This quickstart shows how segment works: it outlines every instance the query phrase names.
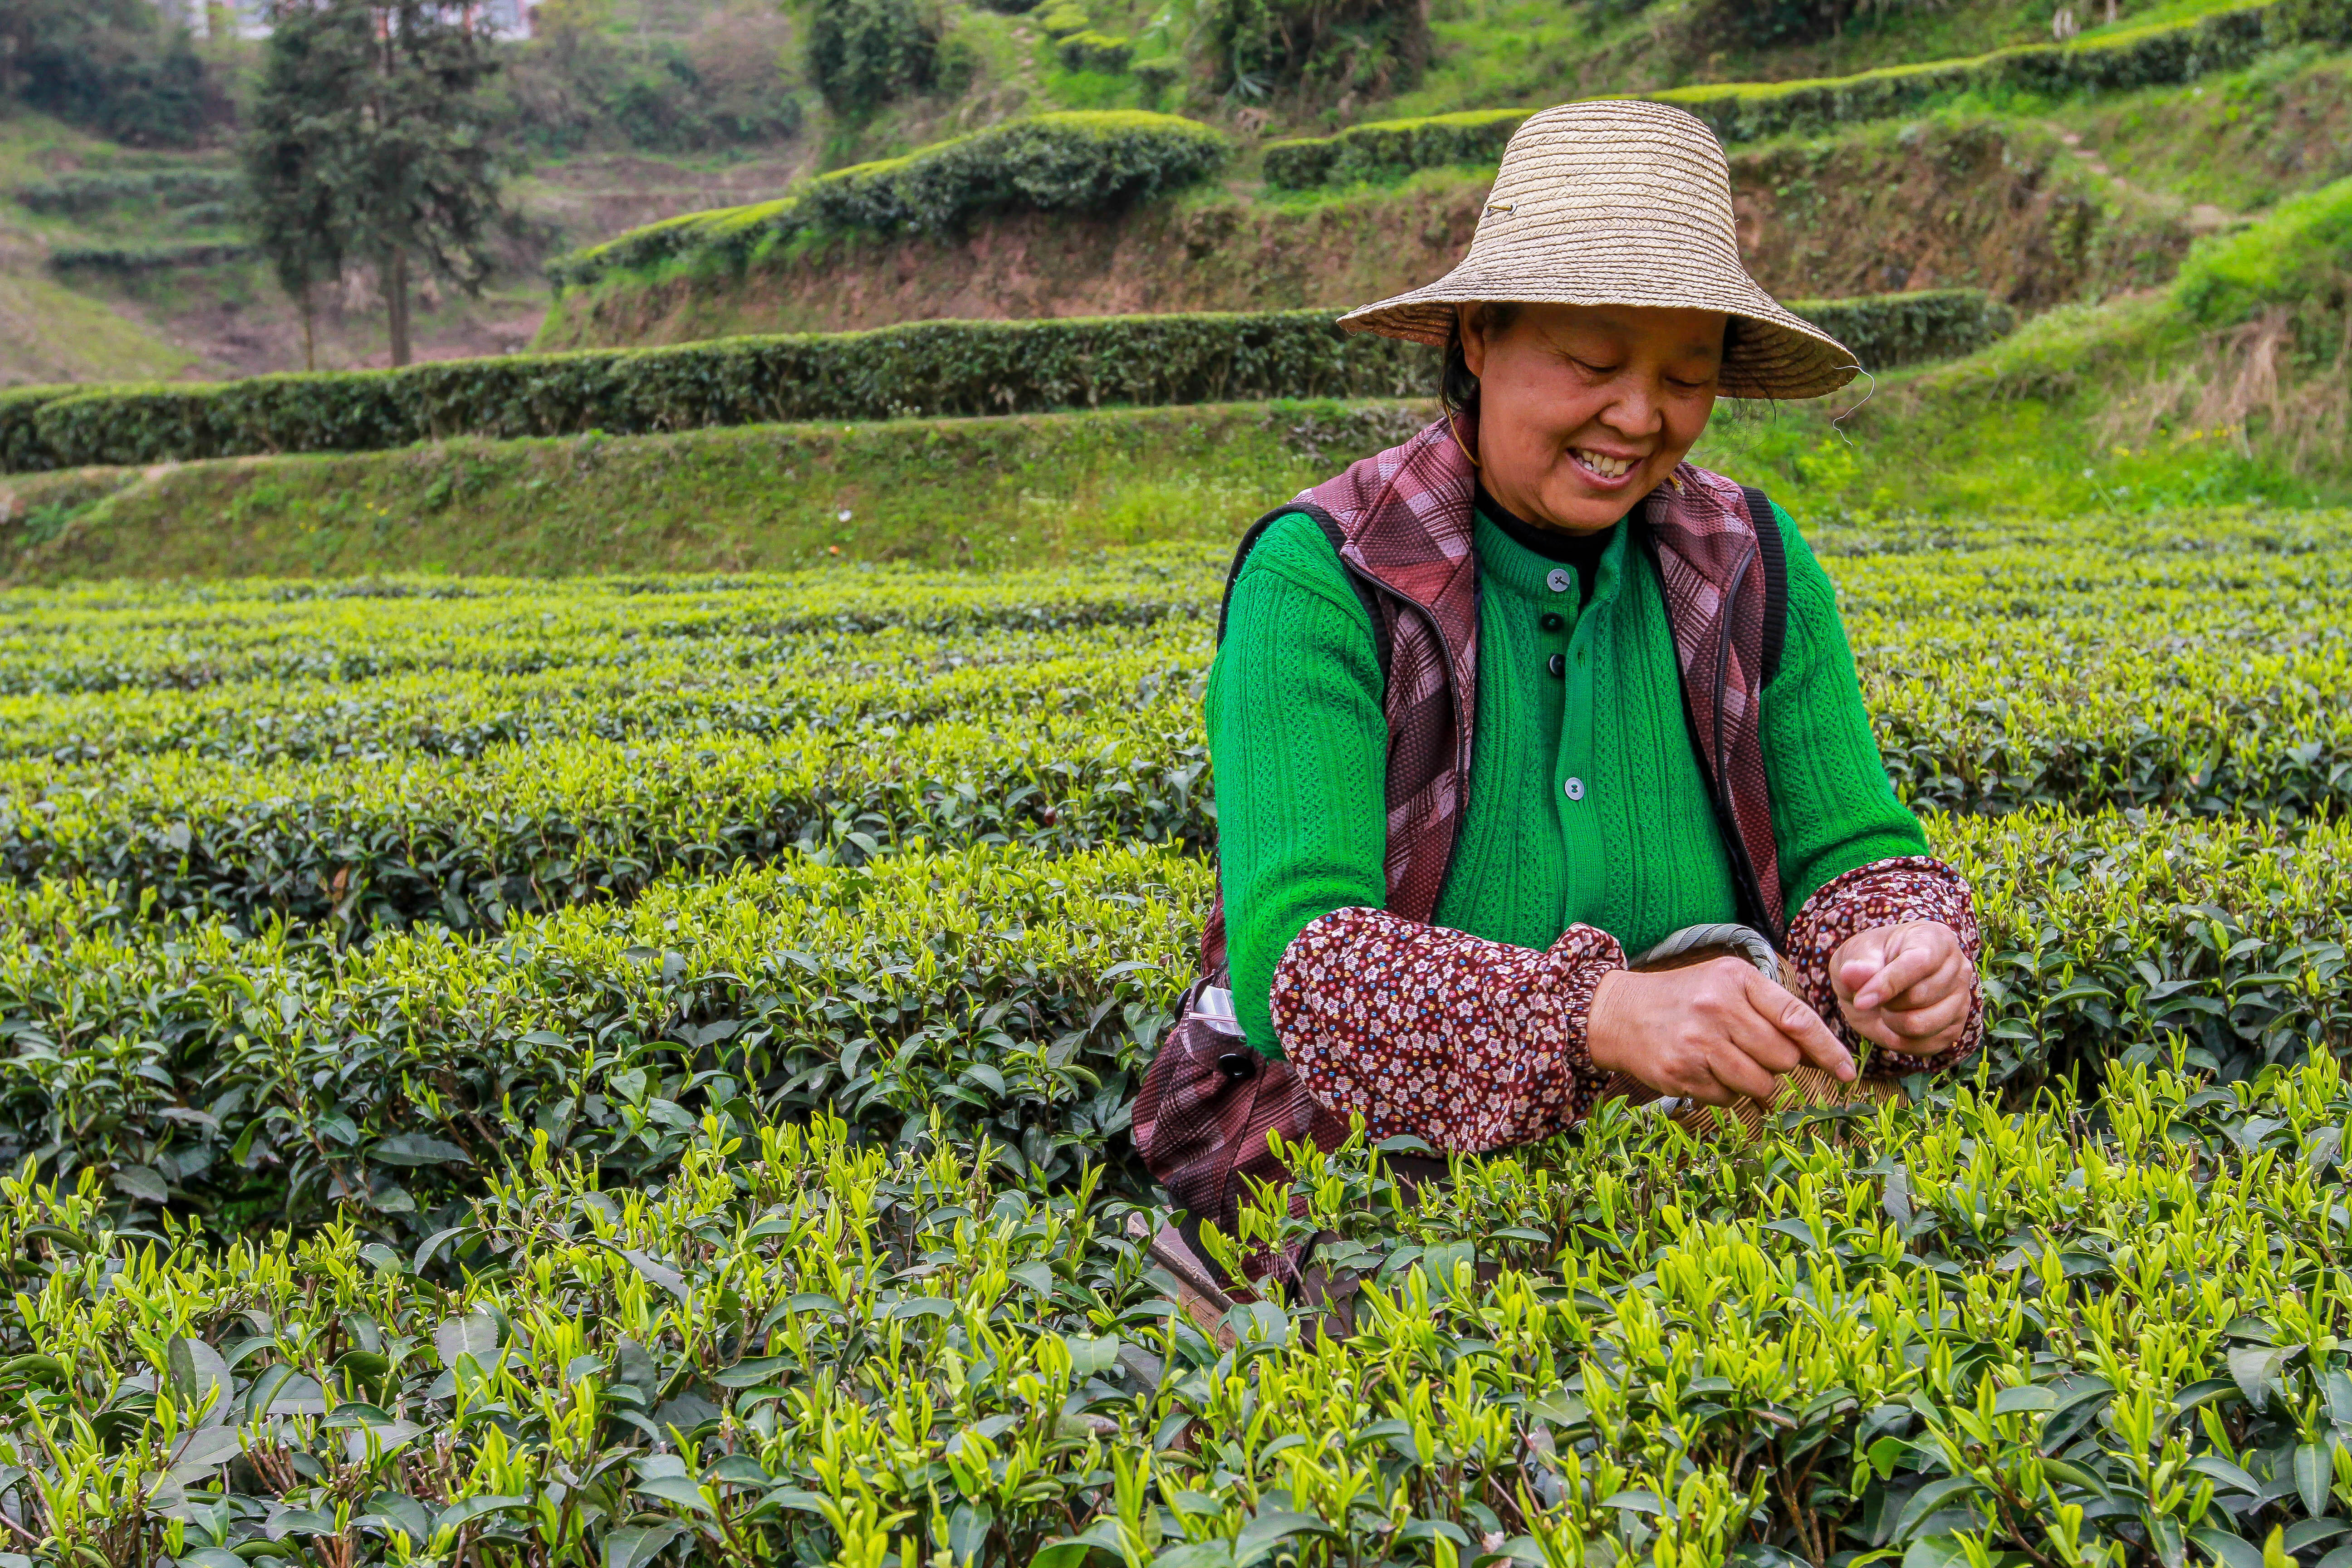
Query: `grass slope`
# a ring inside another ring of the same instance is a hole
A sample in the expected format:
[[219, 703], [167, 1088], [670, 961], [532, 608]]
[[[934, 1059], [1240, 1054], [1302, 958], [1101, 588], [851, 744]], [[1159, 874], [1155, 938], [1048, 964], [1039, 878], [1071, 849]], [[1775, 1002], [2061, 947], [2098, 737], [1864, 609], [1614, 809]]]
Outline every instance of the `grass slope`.
[[1423, 419], [1411, 405], [1315, 402], [1149, 409], [1018, 417], [736, 428], [643, 437], [448, 443], [358, 456], [221, 460], [153, 470], [90, 470], [25, 479], [12, 486], [0, 546], [18, 580], [82, 576], [342, 575], [401, 570], [544, 574], [648, 570], [745, 570], [801, 565], [835, 556], [990, 567], [1148, 540], [1225, 534], [1345, 460], [1394, 442]]

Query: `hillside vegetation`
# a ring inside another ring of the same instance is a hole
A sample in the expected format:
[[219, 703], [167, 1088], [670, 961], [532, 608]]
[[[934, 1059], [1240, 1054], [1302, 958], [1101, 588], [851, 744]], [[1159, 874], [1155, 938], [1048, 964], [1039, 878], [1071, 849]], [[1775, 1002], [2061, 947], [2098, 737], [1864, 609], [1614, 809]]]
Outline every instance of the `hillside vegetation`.
[[[1011, 215], [972, 223], [964, 233], [882, 237], [854, 232], [809, 238], [736, 266], [717, 256], [690, 256], [564, 292], [545, 322], [540, 347], [683, 342], [753, 331], [857, 329], [917, 319], [1345, 306], [1419, 286], [1450, 268], [1467, 246], [1492, 169], [1430, 169], [1378, 185], [1249, 197], [1213, 188], [1109, 216]], [[2034, 121], [1956, 111], [1932, 120], [1867, 126], [1834, 136], [1735, 149], [1732, 170], [1746, 259], [1767, 288], [1784, 297], [1841, 297], [1930, 288], [1980, 287], [2028, 309], [2153, 284], [2168, 278], [2191, 237], [2186, 204], [2124, 189], [2089, 172], [2053, 130]]]

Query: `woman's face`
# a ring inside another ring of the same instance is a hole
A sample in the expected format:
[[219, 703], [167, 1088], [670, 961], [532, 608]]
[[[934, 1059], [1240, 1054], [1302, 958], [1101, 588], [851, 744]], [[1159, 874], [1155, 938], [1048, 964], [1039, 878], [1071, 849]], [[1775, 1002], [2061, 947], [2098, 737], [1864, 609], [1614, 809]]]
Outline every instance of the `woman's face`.
[[1489, 331], [1485, 306], [1462, 306], [1464, 361], [1480, 383], [1477, 440], [1482, 479], [1497, 502], [1524, 521], [1577, 533], [1608, 528], [1664, 480], [1703, 431], [1716, 399], [1727, 318], [1721, 311], [1528, 303], [1517, 308], [1506, 327]]

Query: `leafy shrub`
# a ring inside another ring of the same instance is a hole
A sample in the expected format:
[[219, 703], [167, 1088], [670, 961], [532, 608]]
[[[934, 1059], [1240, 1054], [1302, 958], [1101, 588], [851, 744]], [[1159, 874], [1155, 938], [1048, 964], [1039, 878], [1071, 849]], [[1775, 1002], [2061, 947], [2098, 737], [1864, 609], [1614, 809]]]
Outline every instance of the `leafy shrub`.
[[939, 38], [936, 26], [916, 0], [818, 0], [808, 11], [806, 60], [810, 77], [835, 112], [854, 118], [867, 116], [885, 104], [931, 85]]
[[847, 168], [808, 185], [796, 215], [813, 227], [950, 233], [974, 216], [1001, 211], [1103, 211], [1179, 189], [1215, 171], [1228, 156], [1227, 142], [1211, 128], [1174, 117], [1132, 110], [1068, 112], [1013, 122], [937, 145], [908, 158]]
[[81, 216], [102, 213], [114, 206], [152, 203], [175, 209], [199, 205], [234, 202], [244, 192], [243, 177], [234, 170], [198, 168], [78, 172], [21, 185], [12, 194], [17, 202], [35, 212]]
[[1205, 39], [1219, 71], [1218, 89], [1244, 98], [1261, 99], [1279, 90], [1297, 89], [1315, 94], [1351, 92], [1369, 96], [1397, 89], [1412, 79], [1427, 53], [1427, 17], [1419, 0], [1209, 0], [1202, 13]]
[[[149, 462], [265, 452], [370, 450], [461, 434], [499, 437], [667, 430], [810, 418], [875, 418], [922, 414], [983, 414], [1116, 403], [1180, 403], [1304, 395], [1397, 395], [1422, 390], [1431, 374], [1427, 350], [1385, 339], [1341, 334], [1323, 310], [992, 322], [925, 322], [858, 333], [733, 339], [677, 347], [434, 363], [391, 371], [268, 376], [222, 384], [175, 384], [0, 401], [9, 447], [40, 467]], [[27, 417], [46, 452], [37, 458], [19, 431]]]
[[1505, 144], [1533, 110], [1491, 110], [1360, 124], [1331, 137], [1278, 140], [1265, 144], [1264, 174], [1269, 186], [1302, 190], [1326, 184], [1395, 178], [1420, 169], [1464, 163], [1490, 164], [1498, 161]]
[[2352, 40], [2352, 0], [2300, 0], [2209, 14], [2180, 24], [2160, 24], [2066, 44], [2009, 48], [1969, 59], [1888, 68], [1847, 78], [1733, 87], [1689, 87], [1645, 95], [1692, 111], [1727, 142], [1822, 132], [1844, 124], [1900, 115], [1961, 94], [2024, 91], [2048, 97], [2129, 90], [2187, 81], [2206, 74], [2242, 67], [2270, 51], [2304, 43], [2339, 44]]
[[1056, 39], [1090, 29], [1093, 23], [1085, 7], [1075, 0], [1053, 0], [1033, 15], [1040, 27], [1050, 37]]
[[1056, 53], [1065, 68], [1076, 71], [1094, 71], [1115, 74], [1126, 71], [1134, 54], [1131, 40], [1088, 30], [1073, 34], [1061, 39]]
[[1222, 167], [1230, 151], [1222, 134], [1196, 121], [1147, 111], [1052, 112], [934, 144], [910, 155], [835, 171], [781, 200], [672, 217], [550, 262], [547, 273], [559, 289], [587, 286], [614, 271], [641, 269], [677, 260], [739, 268], [761, 253], [800, 234], [851, 229], [947, 233], [975, 216], [998, 211], [1097, 211], [1153, 197], [1189, 184]]
[[35, 416], [47, 404], [87, 390], [68, 384], [0, 389], [0, 471], [16, 472], [37, 471], [60, 466], [38, 432]]
[[253, 247], [239, 242], [194, 240], [141, 245], [85, 245], [53, 247], [48, 256], [49, 266], [58, 270], [80, 270], [129, 274], [219, 265], [242, 260], [254, 254]]
[[1737, 1152], [1691, 1139], [1662, 1118], [1610, 1115], [1549, 1146], [1460, 1163], [1447, 1186], [1409, 1193], [1362, 1147], [1299, 1158], [1296, 1186], [1250, 1211], [1253, 1235], [1323, 1231], [1326, 1260], [1362, 1275], [1345, 1328], [1277, 1298], [1231, 1315], [1217, 1343], [1164, 1300], [1130, 1231], [1156, 1221], [1095, 1180], [1049, 1186], [1006, 1152], [924, 1130], [886, 1151], [829, 1116], [796, 1125], [713, 1116], [668, 1181], [617, 1187], [538, 1140], [488, 1176], [477, 1208], [413, 1248], [352, 1229], [164, 1246], [113, 1217], [98, 1184], [0, 1185], [0, 1232], [19, 1310], [5, 1319], [0, 1405], [11, 1518], [59, 1561], [221, 1561], [293, 1541], [333, 1563], [717, 1561], [1021, 1563], [1295, 1562], [1307, 1568], [1467, 1555], [1532, 1564], [1812, 1562], [1882, 1550], [1929, 1563], [2041, 1555], [2054, 1533], [2077, 1563], [2159, 1561], [2148, 1541], [2240, 1565], [2341, 1533], [2352, 1284], [2337, 1260], [2345, 1091], [2326, 1058], [2225, 1089], [2164, 1068], [2116, 1072], [2097, 1109], [2068, 1096], [2017, 1112], [1965, 1089], [1943, 1104], [1785, 1128]]
[[1790, 307], [1846, 344], [1865, 369], [1876, 371], [1928, 360], [1958, 357], [1974, 353], [2011, 332], [2017, 323], [2014, 311], [1981, 289], [1948, 289], [1829, 300], [1794, 301]]
[[[260, 453], [370, 450], [462, 435], [509, 437], [599, 431], [616, 434], [809, 419], [988, 414], [1110, 404], [1166, 404], [1316, 395], [1390, 396], [1423, 393], [1432, 374], [1429, 351], [1389, 339], [1340, 333], [1327, 310], [1164, 315], [1017, 322], [920, 322], [856, 333], [750, 337], [659, 348], [441, 362], [397, 370], [269, 376], [218, 384], [174, 384], [98, 390], [45, 389], [0, 396], [0, 457], [14, 471], [97, 464], [137, 464]], [[1799, 302], [1877, 366], [1964, 349], [2006, 319], [2000, 307], [1973, 293], [1955, 290], [1861, 302]], [[1051, 157], [1024, 164], [1008, 156], [999, 166], [1048, 197], [1105, 174], [1102, 163], [1071, 171]], [[927, 193], [911, 182], [900, 189], [919, 201]]]
[[169, 20], [148, 0], [22, 0], [0, 11], [0, 95], [135, 146], [185, 146], [194, 143], [207, 122], [226, 108], [218, 86], [210, 79], [176, 11]]
[[787, 89], [778, 66], [779, 51], [793, 35], [790, 19], [781, 14], [735, 9], [713, 14], [689, 37], [631, 44], [593, 27], [572, 25], [553, 9], [541, 9], [537, 37], [507, 46], [505, 68], [490, 88], [501, 136], [514, 143], [560, 155], [591, 148], [631, 148], [674, 153], [790, 139], [802, 129], [802, 98]]
[[[1692, 86], [1642, 95], [1693, 112], [1727, 142], [1825, 132], [1845, 125], [1901, 115], [1962, 94], [2022, 90], [2049, 96], [2115, 91], [2186, 81], [2211, 72], [2237, 68], [2265, 53], [2302, 43], [2337, 45], [2352, 40], [2352, 4], [2345, 0], [2274, 0], [2269, 3], [2066, 44], [2011, 48], [1971, 58], [1883, 68], [1850, 77], [1771, 83]], [[1329, 137], [1281, 140], [1266, 145], [1265, 173], [1269, 185], [1295, 189], [1398, 177], [1422, 168], [1496, 162], [1507, 139], [1531, 110], [1494, 110], [1364, 124]]]

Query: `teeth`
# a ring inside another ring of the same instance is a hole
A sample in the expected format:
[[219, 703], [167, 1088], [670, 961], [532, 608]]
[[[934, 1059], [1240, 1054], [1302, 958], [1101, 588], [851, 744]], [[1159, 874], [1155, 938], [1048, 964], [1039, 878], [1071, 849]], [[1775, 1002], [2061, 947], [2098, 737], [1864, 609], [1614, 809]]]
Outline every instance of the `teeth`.
[[1600, 477], [1612, 479], [1621, 477], [1633, 466], [1633, 460], [1610, 457], [1577, 448], [1573, 454], [1580, 462]]

